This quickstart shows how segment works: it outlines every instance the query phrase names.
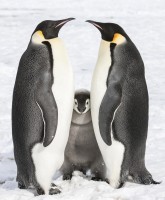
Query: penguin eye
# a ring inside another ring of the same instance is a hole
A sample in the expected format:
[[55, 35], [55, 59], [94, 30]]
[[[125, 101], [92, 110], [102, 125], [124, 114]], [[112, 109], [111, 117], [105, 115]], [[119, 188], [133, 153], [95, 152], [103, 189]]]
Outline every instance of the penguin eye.
[[75, 104], [78, 105], [77, 100], [75, 100]]

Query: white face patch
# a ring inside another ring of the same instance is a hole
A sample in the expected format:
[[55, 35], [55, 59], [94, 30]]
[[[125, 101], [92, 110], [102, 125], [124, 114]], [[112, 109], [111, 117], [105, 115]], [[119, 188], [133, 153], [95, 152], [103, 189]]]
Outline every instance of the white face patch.
[[79, 114], [83, 114], [87, 113], [90, 109], [90, 99], [87, 99], [84, 106], [85, 106], [85, 110], [82, 112], [81, 112], [78, 110], [79, 104], [76, 98], [74, 101], [74, 110]]
[[77, 99], [74, 99], [74, 108], [73, 108], [76, 112], [80, 114], [80, 112], [78, 110], [78, 103]]
[[83, 112], [85, 113], [89, 111], [90, 107], [90, 100], [88, 98], [86, 101], [86, 110]]

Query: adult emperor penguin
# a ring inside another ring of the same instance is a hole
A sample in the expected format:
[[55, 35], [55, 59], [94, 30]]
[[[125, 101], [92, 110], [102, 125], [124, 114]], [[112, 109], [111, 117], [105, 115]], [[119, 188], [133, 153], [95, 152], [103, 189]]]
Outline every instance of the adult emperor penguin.
[[105, 178], [105, 165], [99, 148], [96, 140], [93, 128], [93, 125], [91, 117], [90, 102], [90, 93], [88, 90], [80, 89], [75, 92], [74, 107], [68, 142], [65, 151], [65, 160], [63, 165], [60, 171], [62, 172], [64, 180], [73, 178], [72, 177], [72, 173], [74, 170], [78, 170], [84, 173], [85, 174], [89, 171], [90, 171], [92, 178], [92, 180], [104, 180]]
[[92, 79], [91, 92], [91, 111], [94, 129], [97, 141], [107, 168], [106, 177], [112, 187], [119, 188], [130, 178], [135, 182], [143, 184], [156, 184], [151, 175], [145, 167], [145, 153], [148, 123], [148, 93], [145, 79], [144, 66], [142, 59], [139, 52], [127, 34], [119, 25], [112, 23], [102, 23], [89, 20], [86, 21], [94, 25], [101, 33], [102, 38], [97, 62]]
[[49, 20], [41, 22], [36, 28], [32, 35], [30, 42], [20, 61], [16, 78], [13, 95], [12, 112], [12, 131], [14, 146], [14, 151], [17, 168], [17, 179], [19, 188], [28, 188], [28, 186], [33, 185], [39, 194], [52, 194], [59, 193], [61, 190], [51, 188], [51, 181], [55, 171], [59, 169], [63, 163], [64, 157], [64, 151], [67, 143], [73, 109], [74, 97], [74, 88], [72, 67], [69, 62], [65, 47], [62, 41], [58, 36], [59, 31], [62, 26], [75, 18], [70, 18], [53, 22]]

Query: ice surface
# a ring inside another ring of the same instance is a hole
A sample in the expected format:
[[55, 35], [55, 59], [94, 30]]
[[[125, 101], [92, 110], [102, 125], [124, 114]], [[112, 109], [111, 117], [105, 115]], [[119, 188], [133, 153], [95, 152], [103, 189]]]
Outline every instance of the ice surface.
[[[0, 3], [0, 103], [0, 200], [30, 200], [34, 199], [39, 200], [43, 199], [46, 200], [57, 199], [66, 200], [103, 200], [107, 199], [128, 200], [165, 200], [165, 112], [165, 88], [165, 27], [165, 0], [117, 0], [84, 0], [80, 1], [76, 0], [30, 0], [26, 1], [20, 0], [1, 0]], [[98, 31], [88, 23], [84, 23], [85, 20], [90, 19], [106, 22], [112, 22], [119, 23], [126, 31], [138, 48], [141, 53], [145, 63], [146, 69], [146, 76], [150, 98], [150, 110], [149, 133], [147, 142], [146, 163], [147, 167], [155, 179], [162, 181], [162, 184], [146, 186], [131, 183], [127, 183], [124, 188], [117, 190], [113, 189], [107, 184], [103, 182], [94, 182], [84, 178], [81, 174], [76, 173], [71, 181], [62, 181], [60, 178], [54, 182], [62, 188], [62, 194], [54, 196], [41, 196], [35, 197], [36, 193], [32, 190], [19, 190], [15, 181], [16, 171], [16, 167], [13, 158], [13, 149], [11, 135], [11, 110], [12, 92], [16, 73], [20, 57], [27, 46], [32, 32], [37, 24], [41, 21], [47, 19], [60, 19], [70, 17], [76, 17], [78, 21], [73, 21], [64, 26], [60, 33], [60, 37], [64, 39], [74, 69], [76, 82], [76, 88], [90, 88], [90, 83], [93, 69], [95, 65], [99, 46], [100, 35]]]

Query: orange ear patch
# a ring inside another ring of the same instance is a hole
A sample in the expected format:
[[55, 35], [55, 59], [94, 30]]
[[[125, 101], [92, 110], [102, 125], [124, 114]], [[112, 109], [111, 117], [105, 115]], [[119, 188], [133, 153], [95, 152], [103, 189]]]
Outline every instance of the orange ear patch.
[[124, 43], [126, 39], [125, 38], [125, 37], [118, 33], [115, 33], [112, 41], [113, 43], [120, 44]]
[[37, 31], [33, 34], [32, 39], [33, 42], [38, 44], [42, 44], [43, 40], [44, 42], [45, 40], [44, 36], [41, 30]]
[[41, 30], [37, 31], [36, 33], [39, 37], [44, 38], [44, 36]]

